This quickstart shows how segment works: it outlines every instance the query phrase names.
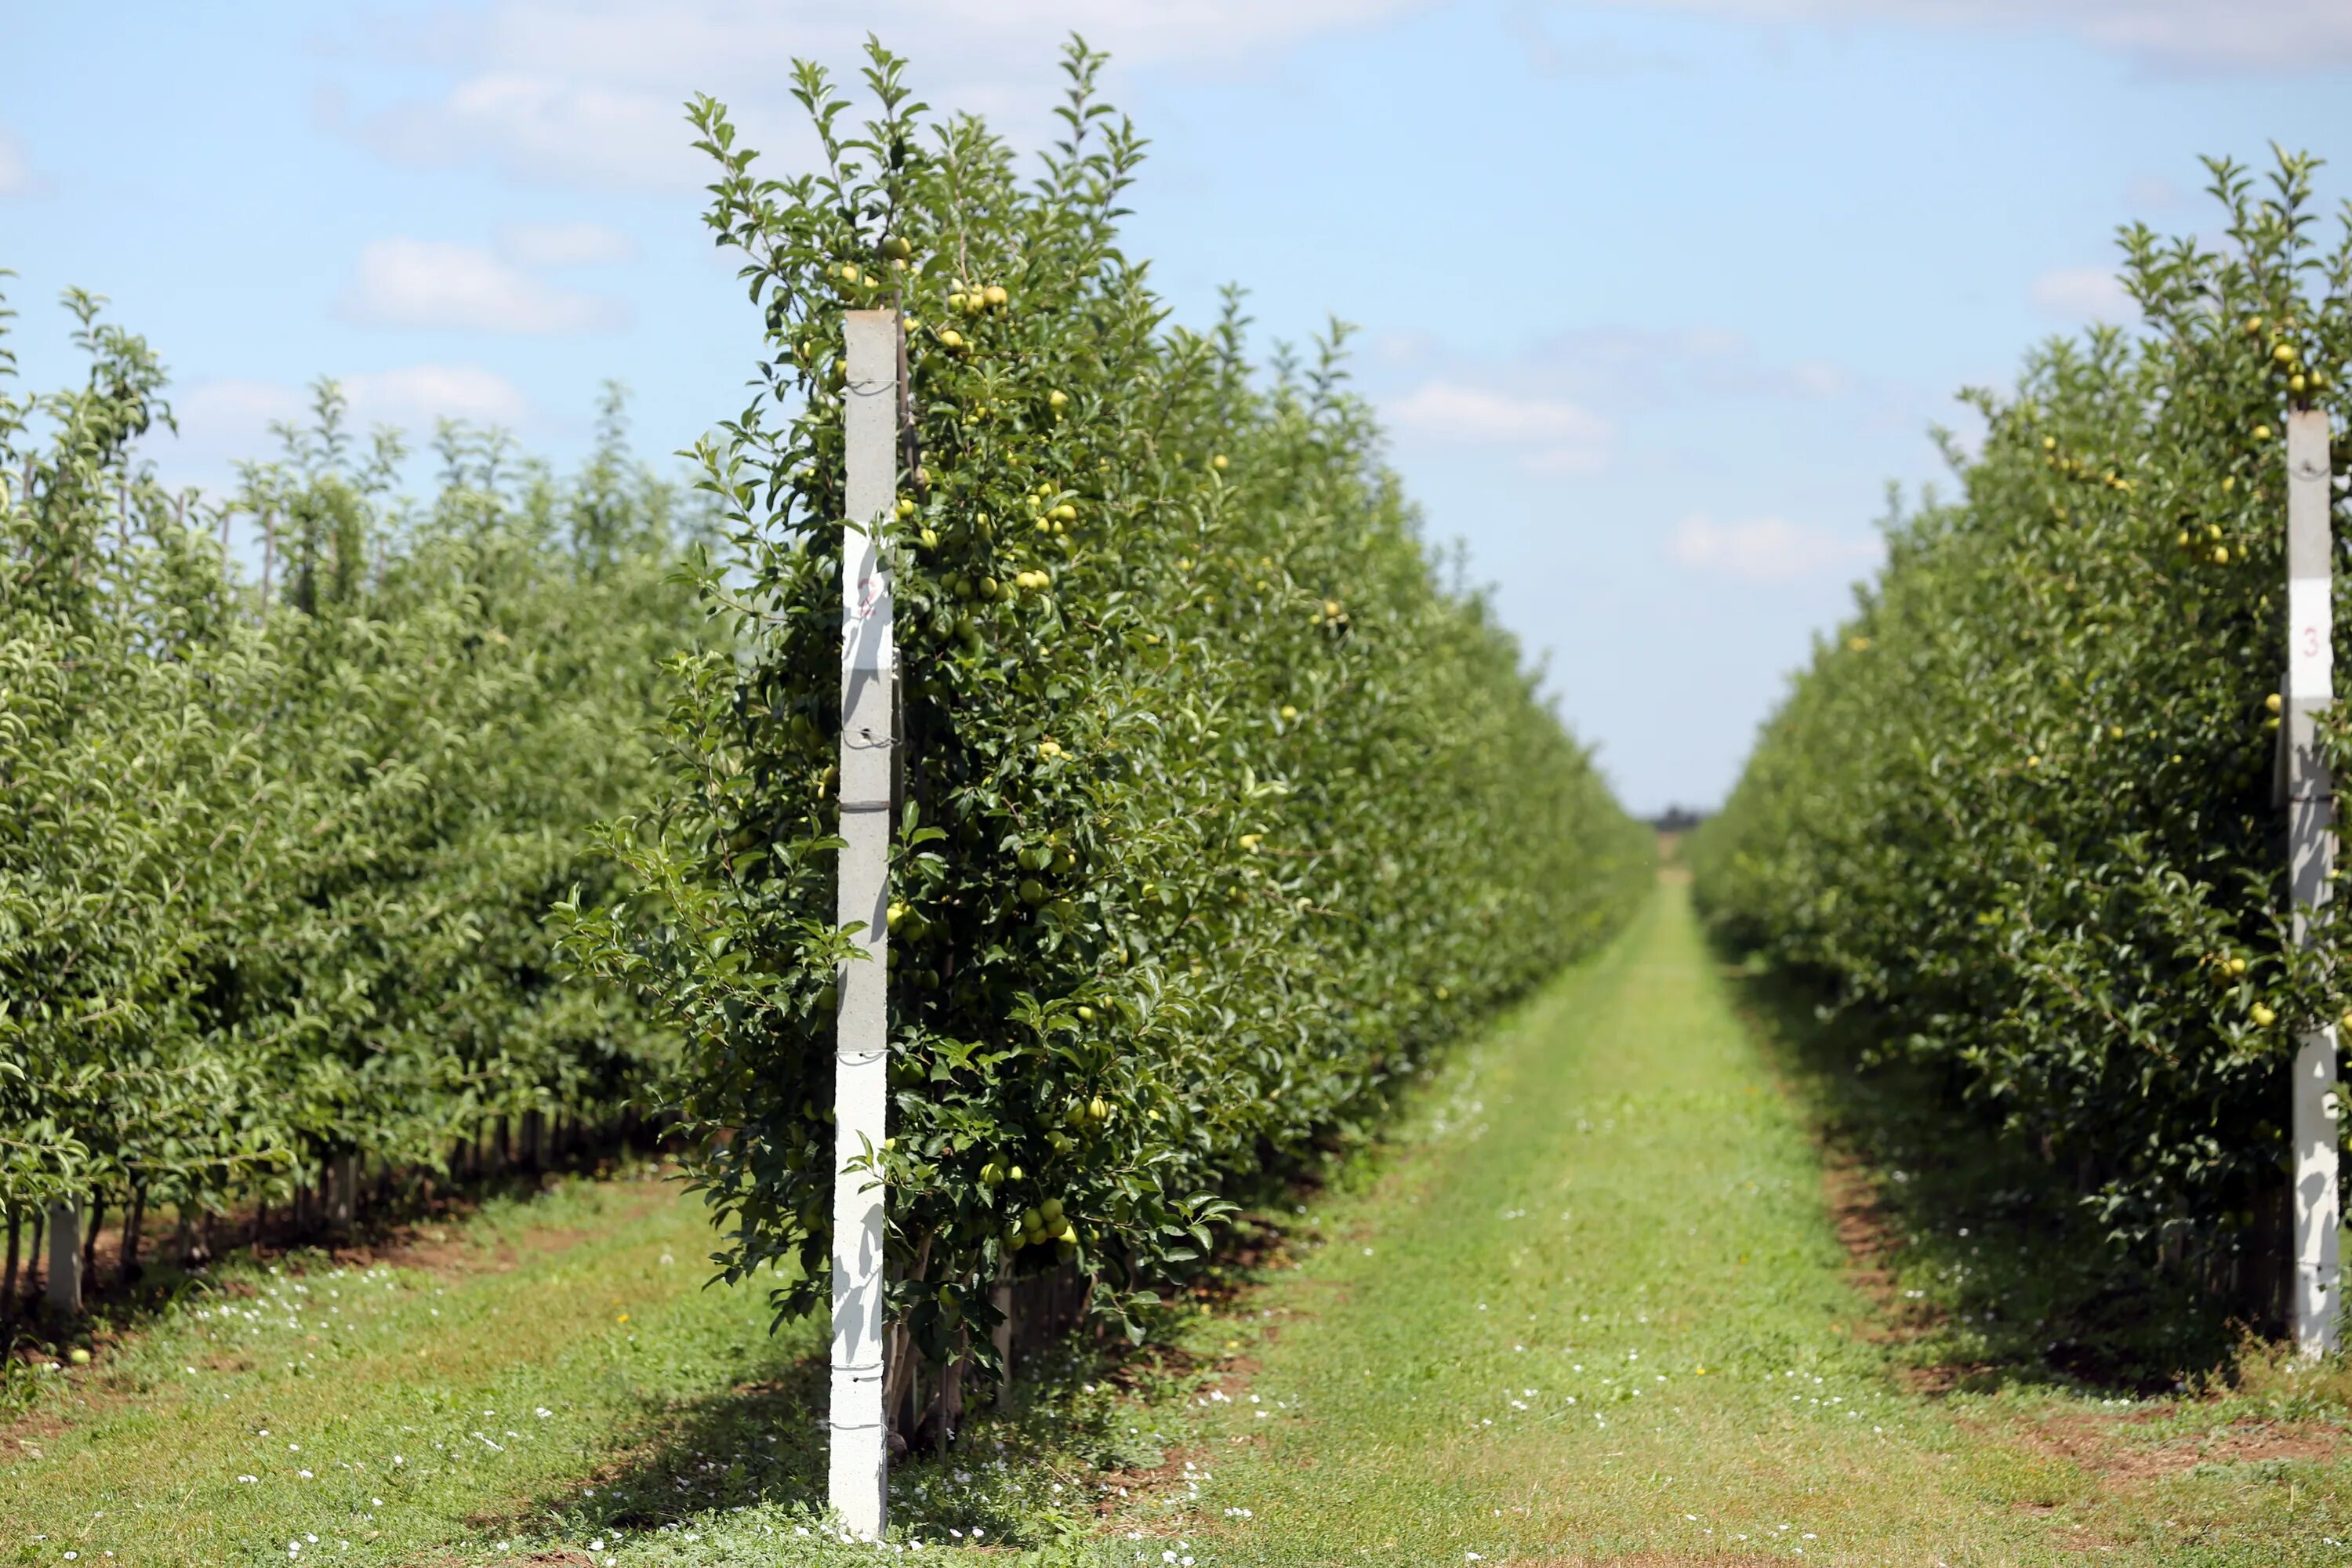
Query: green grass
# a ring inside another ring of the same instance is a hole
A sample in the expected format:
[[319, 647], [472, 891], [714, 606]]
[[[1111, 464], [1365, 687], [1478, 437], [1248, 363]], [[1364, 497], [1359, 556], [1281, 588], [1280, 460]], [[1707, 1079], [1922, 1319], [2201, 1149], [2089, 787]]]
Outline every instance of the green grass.
[[[1981, 1205], [1965, 1239], [1934, 1194], [1984, 1190], [1880, 1180], [1899, 1251], [1883, 1292], [1908, 1330], [1862, 1289], [1833, 1228], [1814, 1131], [1827, 1119], [1907, 1139], [1875, 1152], [1940, 1171], [1929, 1129], [1868, 1112], [1760, 994], [1719, 974], [1679, 889], [1666, 887], [1622, 941], [1471, 1044], [1424, 1094], [1404, 1135], [1285, 1219], [1309, 1246], [1215, 1309], [1171, 1311], [1159, 1349], [1113, 1367], [1075, 1346], [1033, 1372], [1013, 1416], [975, 1421], [960, 1453], [894, 1477], [895, 1517], [929, 1560], [1102, 1565], [1352, 1564], [1813, 1562], [1917, 1564], [2342, 1563], [2352, 1508], [2336, 1446], [2347, 1380], [2250, 1355], [2226, 1397], [2152, 1399], [2081, 1384], [2026, 1355], [2028, 1310], [2056, 1311], [2013, 1215]], [[0, 1561], [201, 1564], [299, 1563], [726, 1564], [873, 1561], [875, 1551], [827, 1542], [815, 1517], [821, 1344], [811, 1322], [770, 1336], [760, 1290], [705, 1289], [709, 1232], [692, 1199], [634, 1182], [585, 1184], [485, 1211], [429, 1268], [248, 1272], [57, 1381], [0, 1467]], [[1988, 1356], [1960, 1378], [1922, 1378], [1930, 1362]]]
[[[1889, 1331], [1831, 1225], [1808, 1077], [1759, 1047], [1677, 888], [1666, 887], [1626, 938], [1473, 1048], [1393, 1168], [1320, 1209], [1333, 1243], [1260, 1294], [1247, 1396], [1208, 1410], [1195, 1461], [1211, 1479], [1184, 1526], [1188, 1552], [1201, 1565], [1634, 1561], [1647, 1563], [1776, 1559], [1878, 1563], [2337, 1563], [2351, 1555], [2352, 1494], [2333, 1454], [2341, 1379], [2250, 1363], [2245, 1386], [2227, 1400], [2150, 1402], [2042, 1373], [1937, 1396], [1916, 1391], [1916, 1340]], [[1940, 1291], [1979, 1307], [1967, 1271], [1947, 1261], [1894, 1272], [1894, 1301], [1924, 1314]], [[1166, 1542], [1129, 1542], [1123, 1561], [1157, 1563]]]
[[[534, 1202], [497, 1204], [461, 1229], [433, 1268], [307, 1267], [224, 1271], [221, 1291], [187, 1300], [47, 1401], [16, 1429], [16, 1457], [0, 1469], [0, 1549], [26, 1561], [77, 1560], [185, 1564], [300, 1560], [405, 1563], [446, 1547], [457, 1559], [489, 1551], [510, 1521], [541, 1534], [564, 1512], [599, 1514], [583, 1493], [611, 1473], [653, 1486], [717, 1411], [747, 1404], [733, 1389], [792, 1377], [812, 1338], [803, 1324], [768, 1342], [757, 1293], [702, 1290], [709, 1237], [697, 1211], [659, 1184], [573, 1184]], [[763, 1442], [730, 1462], [760, 1468], [794, 1464]]]

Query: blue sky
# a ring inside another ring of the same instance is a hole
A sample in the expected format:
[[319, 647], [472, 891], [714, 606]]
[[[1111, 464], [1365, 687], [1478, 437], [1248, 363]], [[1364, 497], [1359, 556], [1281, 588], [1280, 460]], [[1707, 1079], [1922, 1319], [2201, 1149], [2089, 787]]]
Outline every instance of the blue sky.
[[1028, 144], [1048, 132], [1057, 38], [1074, 25], [1117, 55], [1111, 93], [1154, 142], [1129, 231], [1181, 320], [1206, 321], [1223, 282], [1244, 284], [1262, 335], [1303, 339], [1334, 313], [1360, 326], [1359, 386], [1381, 405], [1433, 540], [1461, 539], [1505, 620], [1549, 659], [1551, 689], [1635, 809], [1720, 799], [1759, 722], [1874, 562], [1885, 489], [1939, 478], [1930, 425], [1965, 426], [1956, 389], [2006, 381], [2034, 340], [2126, 311], [2109, 272], [2118, 223], [2209, 233], [2200, 153], [2263, 160], [2271, 141], [2352, 159], [2352, 6], [2330, 0], [1613, 0], [1601, 4], [1362, 0], [744, 4], [737, 0], [489, 0], [436, 6], [122, 4], [104, 14], [0, 2], [0, 267], [10, 268], [25, 376], [36, 387], [75, 374], [54, 296], [79, 283], [154, 341], [175, 373], [184, 435], [155, 454], [167, 475], [216, 485], [320, 373], [345, 380], [360, 415], [423, 429], [441, 412], [500, 422], [559, 460], [583, 446], [601, 380], [629, 384], [642, 447], [671, 451], [738, 406], [759, 327], [698, 222], [700, 172], [676, 110], [697, 89], [722, 96], [773, 164], [806, 155], [782, 83], [795, 53], [849, 66], [867, 27], [915, 61], [916, 82], [934, 106], [975, 109]]

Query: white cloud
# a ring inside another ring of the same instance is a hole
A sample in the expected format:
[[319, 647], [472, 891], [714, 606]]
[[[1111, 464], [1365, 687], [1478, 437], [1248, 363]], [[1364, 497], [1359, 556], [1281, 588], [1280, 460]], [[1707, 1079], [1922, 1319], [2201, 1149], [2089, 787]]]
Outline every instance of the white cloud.
[[547, 335], [616, 331], [627, 322], [626, 306], [610, 298], [551, 284], [484, 248], [403, 237], [369, 242], [362, 249], [355, 277], [341, 303], [342, 313], [356, 321], [383, 326]]
[[636, 245], [629, 235], [593, 221], [562, 223], [512, 223], [500, 226], [497, 233], [497, 249], [501, 256], [524, 266], [553, 267], [587, 265], [631, 260], [636, 254]]
[[1582, 32], [1573, 38], [1554, 37], [1543, 10], [1523, 1], [1506, 9], [1501, 24], [1529, 69], [1547, 76], [1614, 80], [1639, 74], [1675, 73], [1688, 69], [1688, 58], [1669, 51], [1634, 47], [1604, 34]]
[[0, 127], [0, 197], [26, 196], [47, 193], [47, 184], [34, 172], [20, 141], [5, 127]]
[[2138, 319], [2138, 307], [2113, 270], [2096, 266], [2054, 268], [2036, 279], [2030, 289], [2032, 303], [2042, 311], [2072, 321], [2094, 320], [2124, 325]]
[[1431, 336], [1391, 335], [1375, 341], [1370, 354], [1384, 368], [1429, 374], [1441, 370], [1484, 382], [1500, 376], [1510, 384], [1590, 404], [1669, 403], [1684, 400], [1695, 389], [1716, 395], [1802, 402], [1828, 401], [1868, 391], [1852, 369], [1823, 359], [1770, 362], [1743, 334], [1712, 328], [1659, 330], [1606, 327], [1563, 331], [1530, 343], [1503, 369], [1451, 361], [1442, 342]]
[[2338, 0], [2280, 0], [2256, 6], [2241, 0], [1614, 0], [1621, 5], [1710, 14], [1771, 22], [1890, 23], [2072, 34], [2090, 45], [2167, 68], [2205, 71], [2218, 69], [2299, 70], [2352, 63], [2352, 7]]
[[[443, 417], [511, 427], [526, 422], [532, 412], [527, 397], [505, 376], [481, 366], [463, 363], [418, 364], [340, 378], [352, 425], [362, 431], [381, 423], [422, 435]], [[270, 426], [281, 422], [304, 423], [310, 416], [312, 399], [308, 388], [253, 379], [226, 378], [198, 383], [173, 401], [179, 430], [178, 453], [184, 458], [220, 459], [267, 459], [280, 450]]]
[[909, 79], [928, 102], [981, 112], [1024, 141], [1059, 130], [1046, 113], [1060, 93], [1055, 68], [1061, 43], [1074, 27], [1124, 66], [1188, 64], [1259, 57], [1307, 37], [1384, 19], [1430, 4], [1432, 0], [1288, 0], [1276, 6], [1247, 0], [1008, 0], [984, 7], [950, 0], [877, 0], [849, 7], [832, 0], [494, 0], [482, 10], [377, 22], [379, 48], [447, 77], [439, 91], [397, 105], [358, 128], [362, 141], [391, 160], [416, 163], [486, 163], [514, 179], [604, 187], [682, 189], [702, 183], [705, 158], [690, 150], [681, 105], [698, 90], [729, 100], [748, 142], [777, 162], [806, 162], [814, 150], [786, 92], [794, 57], [823, 59], [856, 98], [860, 49], [868, 32], [914, 56]]
[[1385, 409], [1391, 422], [1401, 429], [1447, 444], [1512, 449], [1523, 468], [1540, 473], [1591, 474], [1606, 467], [1614, 428], [1611, 422], [1565, 399], [1515, 395], [1445, 380], [1431, 381]]
[[509, 177], [543, 183], [635, 189], [688, 185], [701, 175], [704, 155], [693, 152], [680, 107], [685, 96], [501, 70], [462, 80], [442, 98], [399, 105], [365, 126], [362, 140], [393, 163], [440, 166], [486, 160]]
[[421, 58], [444, 66], [483, 64], [646, 83], [715, 69], [740, 79], [773, 79], [797, 57], [826, 58], [855, 54], [869, 34], [903, 52], [921, 51], [917, 65], [965, 54], [1027, 68], [1041, 50], [1049, 58], [1074, 29], [1129, 65], [1225, 60], [1426, 8], [1433, 0], [1287, 0], [1276, 6], [1252, 0], [1004, 0], [983, 7], [958, 0], [874, 0], [855, 8], [813, 0], [494, 0], [478, 13], [440, 12], [421, 26], [394, 23], [395, 37]]
[[1856, 540], [1773, 516], [1718, 523], [1702, 513], [1684, 518], [1668, 540], [1668, 555], [1678, 564], [1699, 573], [1727, 576], [1756, 584], [1782, 583], [1872, 566], [1883, 558], [1884, 545], [1880, 539]]
[[221, 379], [197, 383], [172, 399], [178, 429], [178, 445], [184, 452], [216, 458], [261, 458], [273, 455], [278, 446], [268, 428], [274, 421], [299, 420], [307, 411], [307, 399], [299, 389], [279, 384], [241, 379]]
[[2178, 206], [2182, 202], [2182, 193], [2171, 180], [2158, 175], [2143, 175], [2133, 180], [2126, 190], [2126, 200], [2133, 207], [2163, 209]]
[[1808, 359], [1792, 363], [1784, 373], [1787, 384], [1791, 390], [1808, 398], [1827, 399], [1842, 396], [1854, 389], [1855, 376], [1845, 367], [1825, 360]]
[[342, 382], [354, 418], [364, 425], [383, 423], [412, 429], [428, 429], [439, 417], [513, 427], [525, 422], [531, 413], [530, 402], [515, 384], [498, 373], [475, 364], [430, 363], [351, 376]]

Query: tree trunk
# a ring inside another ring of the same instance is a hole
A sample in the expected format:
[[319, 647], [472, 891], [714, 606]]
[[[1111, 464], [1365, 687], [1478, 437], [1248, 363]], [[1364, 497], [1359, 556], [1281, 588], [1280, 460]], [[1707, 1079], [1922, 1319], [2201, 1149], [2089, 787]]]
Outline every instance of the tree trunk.
[[93, 1192], [82, 1233], [80, 1284], [85, 1292], [95, 1279], [95, 1256], [97, 1241], [104, 1219], [105, 1205], [102, 1194]]
[[883, 1394], [883, 1410], [892, 1457], [898, 1458], [909, 1451], [909, 1435], [912, 1425], [907, 1407], [911, 1402], [917, 1361], [910, 1335], [901, 1324], [892, 1324], [886, 1334], [887, 1346]]
[[135, 1282], [141, 1276], [139, 1258], [147, 1194], [146, 1185], [142, 1183], [133, 1187], [131, 1204], [123, 1232], [119, 1266], [119, 1279], [125, 1287]]
[[69, 1317], [79, 1313], [82, 1299], [83, 1255], [80, 1222], [82, 1217], [75, 1205], [67, 1202], [50, 1204], [48, 1274], [46, 1294], [47, 1307], [60, 1316]]
[[995, 1408], [1001, 1412], [1010, 1410], [1013, 1398], [1014, 1333], [1014, 1290], [1008, 1276], [999, 1279], [992, 1290], [992, 1302], [1000, 1319], [992, 1332], [992, 1341], [998, 1355], [1000, 1369], [995, 1394]]

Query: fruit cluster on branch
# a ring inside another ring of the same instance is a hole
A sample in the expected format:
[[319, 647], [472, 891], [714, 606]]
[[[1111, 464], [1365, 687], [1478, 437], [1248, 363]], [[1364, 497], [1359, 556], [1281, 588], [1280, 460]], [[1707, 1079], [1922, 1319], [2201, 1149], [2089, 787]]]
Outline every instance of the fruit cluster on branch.
[[562, 965], [545, 918], [567, 888], [610, 882], [589, 830], [652, 789], [657, 660], [700, 631], [692, 592], [667, 580], [699, 505], [628, 461], [614, 402], [597, 453], [573, 480], [513, 460], [502, 437], [444, 428], [439, 492], [421, 507], [394, 498], [398, 439], [354, 444], [332, 385], [321, 384], [315, 426], [289, 433], [284, 460], [251, 466], [222, 505], [163, 490], [141, 456], [140, 437], [169, 425], [163, 374], [148, 347], [75, 294], [87, 383], [49, 395], [0, 395], [0, 1203], [16, 1221], [59, 1199], [210, 1215], [316, 1185], [321, 1167], [433, 1170], [488, 1119], [608, 1111], [667, 1062], [673, 1037], [625, 995], [579, 982]]
[[[2352, 326], [2352, 232], [2324, 248], [2314, 235], [2309, 159], [2284, 156], [2267, 195], [2233, 164], [2211, 164], [2227, 244], [2125, 233], [2123, 279], [2144, 315], [2137, 331], [2102, 329], [2035, 353], [2013, 395], [1969, 394], [1987, 427], [1980, 452], [1955, 458], [1963, 491], [1889, 524], [1889, 564], [1767, 725], [1729, 804], [1692, 845], [1700, 898], [1723, 934], [1826, 980], [1884, 1015], [1889, 1047], [1943, 1064], [1958, 1091], [2077, 1176], [2118, 1240], [2150, 1250], [2200, 1247], [2215, 1268], [2284, 1200], [2289, 1061], [2297, 1033], [2343, 1015], [2342, 928], [2325, 922], [2310, 955], [2289, 940], [2283, 826], [2273, 779], [2285, 648], [2285, 416], [2302, 407], [2333, 416], [2339, 528]], [[2343, 644], [2348, 574], [2337, 566], [2336, 626]]]
[[734, 539], [704, 590], [739, 618], [744, 652], [677, 663], [666, 800], [613, 835], [635, 879], [629, 898], [578, 912], [574, 951], [600, 973], [641, 987], [677, 1026], [691, 1060], [684, 1113], [707, 1134], [698, 1175], [729, 1224], [733, 1273], [784, 1263], [780, 1307], [814, 1302], [825, 1289], [834, 1156], [835, 787], [840, 685], [844, 311], [903, 311], [911, 427], [884, 550], [896, 577], [904, 794], [891, 870], [890, 1135], [873, 1161], [889, 1180], [889, 1274], [896, 1322], [934, 1358], [986, 1342], [992, 1285], [1009, 1276], [1068, 1266], [1093, 1281], [1094, 1309], [1121, 1318], [1201, 1254], [1236, 1200], [1366, 1131], [1448, 1039], [1608, 933], [1644, 884], [1651, 854], [1477, 595], [1446, 590], [1333, 342], [1254, 368], [1236, 300], [1206, 333], [1173, 327], [1117, 228], [1141, 140], [1093, 95], [1097, 58], [1076, 49], [1059, 141], [1033, 181], [977, 120], [928, 121], [884, 51], [867, 72], [880, 110], [856, 135], [821, 71], [797, 76], [826, 162], [815, 174], [761, 180], [720, 105], [692, 111], [717, 171], [709, 223], [735, 249], [769, 343], [759, 394], [703, 457]]

